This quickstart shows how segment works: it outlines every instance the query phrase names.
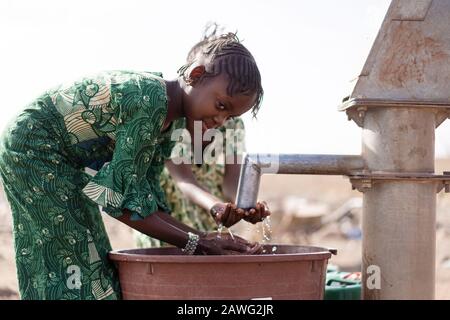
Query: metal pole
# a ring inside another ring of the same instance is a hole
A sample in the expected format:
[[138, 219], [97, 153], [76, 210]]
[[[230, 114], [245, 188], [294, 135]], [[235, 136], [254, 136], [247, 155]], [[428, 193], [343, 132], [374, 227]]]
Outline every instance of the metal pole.
[[266, 155], [256, 154], [247, 154], [244, 158], [244, 162], [242, 166], [237, 195], [237, 205], [241, 208], [251, 208], [255, 206], [259, 189], [261, 175], [265, 173], [284, 174], [307, 174], [330, 175], [349, 175], [363, 170], [365, 165], [362, 157], [358, 155], [320, 155], [288, 154], [270, 154]]
[[[436, 204], [436, 184], [432, 181], [380, 181], [364, 192], [363, 205], [363, 290], [362, 294], [364, 299], [433, 299], [435, 284], [435, 238]], [[434, 173], [435, 115], [431, 110], [416, 108], [370, 108], [366, 113], [364, 120], [362, 154], [371, 172], [413, 172]], [[377, 287], [376, 276], [380, 280]]]

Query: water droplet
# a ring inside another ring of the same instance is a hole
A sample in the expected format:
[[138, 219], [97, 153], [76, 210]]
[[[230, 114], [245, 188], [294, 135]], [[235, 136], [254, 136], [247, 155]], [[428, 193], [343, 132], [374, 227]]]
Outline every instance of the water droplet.
[[271, 241], [272, 231], [270, 225], [270, 219], [267, 219], [270, 217], [266, 217], [268, 218], [264, 220], [263, 221], [261, 225], [262, 237], [262, 242], [263, 244]]
[[220, 240], [222, 232], [223, 228], [223, 225], [221, 224], [218, 225], [217, 234], [217, 238], [219, 238]]

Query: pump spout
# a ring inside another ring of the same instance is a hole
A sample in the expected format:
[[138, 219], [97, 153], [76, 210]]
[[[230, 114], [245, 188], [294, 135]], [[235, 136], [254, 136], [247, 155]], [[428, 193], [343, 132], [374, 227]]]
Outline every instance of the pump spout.
[[341, 155], [285, 154], [245, 154], [241, 170], [237, 194], [237, 206], [246, 209], [255, 207], [259, 189], [261, 175], [266, 173], [279, 174], [307, 174], [330, 175], [351, 175], [363, 171], [365, 167], [365, 163], [362, 157], [358, 155]]

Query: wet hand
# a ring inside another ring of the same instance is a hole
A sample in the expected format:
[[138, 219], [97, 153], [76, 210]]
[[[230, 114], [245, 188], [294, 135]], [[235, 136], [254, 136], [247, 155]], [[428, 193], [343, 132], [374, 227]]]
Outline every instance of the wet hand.
[[199, 253], [203, 254], [212, 255], [229, 255], [244, 254], [248, 255], [257, 254], [261, 254], [263, 250], [262, 246], [256, 242], [252, 243], [236, 235], [231, 235], [228, 233], [224, 233], [212, 232], [202, 235], [200, 238], [198, 248]]
[[255, 224], [262, 221], [271, 214], [266, 202], [262, 201], [263, 202], [258, 202], [255, 207], [245, 212], [245, 216], [243, 218], [244, 220], [253, 224]]
[[215, 220], [218, 225], [222, 225], [228, 228], [232, 226], [238, 222], [245, 217], [245, 210], [238, 208], [235, 204], [229, 203], [216, 203], [211, 209], [211, 213]]

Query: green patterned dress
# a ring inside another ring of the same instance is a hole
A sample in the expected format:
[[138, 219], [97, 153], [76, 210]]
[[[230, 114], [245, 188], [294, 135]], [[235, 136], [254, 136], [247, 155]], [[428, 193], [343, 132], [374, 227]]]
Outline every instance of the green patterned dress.
[[[159, 184], [159, 177], [174, 145], [170, 138], [173, 125], [161, 134], [162, 127], [167, 114], [167, 96], [165, 84], [161, 74], [116, 71], [107, 72], [50, 90], [28, 105], [2, 135], [0, 146], [0, 174], [13, 216], [16, 263], [21, 299], [120, 299], [120, 289], [116, 269], [107, 256], [111, 248], [101, 217], [99, 205], [109, 214], [115, 217], [120, 216], [125, 207], [132, 212], [132, 219], [144, 218], [157, 210], [169, 211], [164, 194]], [[86, 167], [98, 170], [95, 176], [88, 175], [85, 171]]]
[[[186, 198], [171, 177], [169, 171], [165, 168], [160, 177], [160, 183], [162, 188], [165, 192], [167, 201], [173, 211], [172, 215], [185, 224], [202, 231], [212, 231], [217, 229], [217, 224], [211, 216], [209, 212]], [[213, 195], [221, 199], [225, 199], [222, 187], [225, 173], [224, 159], [219, 157], [217, 162], [212, 164], [203, 163], [202, 165], [192, 165], [193, 173], [199, 183], [207, 189]], [[241, 153], [245, 150], [245, 137], [244, 124], [241, 118], [237, 117], [227, 121], [220, 130], [225, 138], [227, 130], [234, 130], [234, 139], [236, 148], [232, 152]], [[135, 230], [134, 236], [138, 247], [159, 247], [165, 244], [159, 240], [149, 237]], [[175, 123], [176, 128], [185, 128], [184, 119]], [[181, 144], [186, 142], [177, 142], [176, 150], [182, 150]], [[213, 141], [209, 147], [216, 148], [217, 141]], [[226, 143], [225, 139], [223, 149], [225, 151]]]

